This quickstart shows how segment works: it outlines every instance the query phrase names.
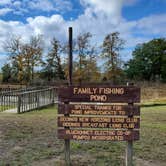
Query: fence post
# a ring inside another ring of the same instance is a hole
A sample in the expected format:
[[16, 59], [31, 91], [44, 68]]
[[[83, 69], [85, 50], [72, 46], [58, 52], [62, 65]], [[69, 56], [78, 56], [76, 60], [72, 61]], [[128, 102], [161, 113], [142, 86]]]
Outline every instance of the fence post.
[[55, 88], [52, 88], [51, 92], [52, 94], [52, 103], [54, 106], [55, 100]]
[[18, 100], [17, 113], [20, 114], [21, 108], [21, 94], [18, 94]]
[[37, 104], [37, 110], [40, 106], [40, 101], [39, 96], [40, 92], [36, 92]]

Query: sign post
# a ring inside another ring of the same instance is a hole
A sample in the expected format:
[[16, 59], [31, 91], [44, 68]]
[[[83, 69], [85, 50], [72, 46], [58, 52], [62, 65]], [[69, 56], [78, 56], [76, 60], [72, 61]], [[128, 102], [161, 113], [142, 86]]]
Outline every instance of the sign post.
[[[132, 166], [133, 164], [133, 142], [134, 141], [130, 140], [128, 142], [127, 140], [126, 154], [126, 159], [125, 161], [126, 163], [125, 162], [126, 166]], [[127, 86], [133, 86], [133, 84], [131, 83], [127, 83]], [[130, 117], [133, 117], [134, 113], [132, 110]], [[132, 102], [127, 104], [130, 106], [133, 106], [133, 103]], [[131, 129], [130, 129], [131, 131], [133, 130]]]
[[[70, 139], [65, 139], [65, 158], [66, 166], [70, 166], [70, 162], [71, 164], [70, 159]], [[67, 102], [65, 102], [65, 109], [69, 103]], [[64, 114], [65, 117], [69, 117], [69, 114]], [[69, 127], [65, 127], [65, 129], [69, 129]]]

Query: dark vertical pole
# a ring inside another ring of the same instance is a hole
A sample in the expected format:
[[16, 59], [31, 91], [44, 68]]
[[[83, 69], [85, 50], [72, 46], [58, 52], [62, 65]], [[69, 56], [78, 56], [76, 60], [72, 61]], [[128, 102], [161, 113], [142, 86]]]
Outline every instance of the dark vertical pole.
[[[69, 55], [68, 59], [69, 57], [69, 86], [72, 85], [72, 58], [73, 60], [72, 55], [72, 50], [73, 52], [72, 47], [72, 41], [73, 43], [72, 38], [73, 38], [72, 35], [72, 27], [69, 27], [69, 41], [68, 45], [69, 43], [68, 49], [69, 49], [68, 51]], [[66, 166], [70, 166], [71, 162], [70, 161], [70, 141], [69, 139], [65, 139], [65, 156]], [[66, 108], [68, 103], [69, 105], [69, 102], [66, 102], [65, 105]], [[69, 116], [69, 114], [65, 114], [65, 116]]]
[[72, 42], [73, 44], [72, 37], [73, 39], [72, 35], [73, 37], [73, 32], [72, 27], [69, 27], [69, 85], [72, 85], [72, 63], [73, 59], [72, 54], [73, 49], [72, 46], [73, 48]]
[[18, 100], [17, 113], [19, 114], [21, 110], [21, 94], [18, 94], [17, 98], [18, 96]]

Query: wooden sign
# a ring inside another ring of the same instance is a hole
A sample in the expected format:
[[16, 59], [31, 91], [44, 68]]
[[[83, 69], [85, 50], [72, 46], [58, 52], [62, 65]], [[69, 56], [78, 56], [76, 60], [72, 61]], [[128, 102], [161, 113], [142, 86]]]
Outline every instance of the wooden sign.
[[[130, 141], [139, 139], [139, 131], [134, 129], [140, 129], [140, 106], [133, 104], [140, 102], [140, 88], [132, 86], [78, 86], [71, 86], [59, 88], [58, 93], [59, 100], [60, 102], [58, 106], [58, 114], [62, 116], [58, 116], [58, 127], [64, 127], [58, 130], [58, 138], [63, 139], [88, 140], [94, 140], [123, 141], [127, 140]], [[128, 105], [122, 104], [118, 103], [128, 103]], [[110, 104], [103, 104], [108, 103]]]
[[59, 88], [58, 92], [59, 96], [59, 101], [64, 102], [93, 102], [112, 103], [135, 103], [140, 102], [140, 88], [139, 88], [132, 86], [114, 86], [110, 87], [106, 86], [96, 86], [92, 87], [84, 86], [71, 86], [67, 87]]
[[140, 118], [136, 117], [131, 118], [127, 117], [91, 117], [73, 116], [71, 117], [59, 116], [58, 119], [59, 122], [93, 122], [91, 123], [98, 122], [103, 122], [112, 123], [110, 122], [115, 123], [135, 123], [139, 122]]
[[58, 117], [58, 126], [60, 127], [64, 127], [85, 128], [119, 128], [130, 129], [139, 128], [140, 126], [140, 118], [136, 118], [120, 117], [68, 117], [60, 116], [62, 117]]
[[118, 130], [82, 130], [74, 129], [76, 130], [64, 129], [59, 129], [58, 132], [58, 138], [61, 139], [66, 139], [83, 140], [95, 140], [112, 141], [121, 141], [138, 140], [139, 138], [139, 131]]
[[59, 104], [58, 107], [58, 114], [62, 114], [79, 115], [105, 115], [116, 116], [114, 115], [121, 116], [134, 116], [132, 115], [139, 116], [140, 114], [140, 106], [136, 105], [111, 105], [91, 104], [69, 104], [71, 105], [65, 104]]

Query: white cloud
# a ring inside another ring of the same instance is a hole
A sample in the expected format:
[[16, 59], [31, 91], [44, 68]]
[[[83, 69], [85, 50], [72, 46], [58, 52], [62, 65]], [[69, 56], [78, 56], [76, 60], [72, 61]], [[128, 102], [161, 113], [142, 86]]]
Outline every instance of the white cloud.
[[151, 34], [152, 35], [156, 35], [156, 34], [160, 35], [161, 34], [165, 36], [166, 34], [165, 28], [166, 24], [166, 14], [160, 14], [158, 15], [152, 15], [148, 17], [145, 17], [141, 19], [137, 22], [137, 26], [138, 30], [142, 32], [145, 36], [147, 33], [147, 35]]
[[[13, 13], [13, 14], [22, 15], [25, 13], [35, 11], [37, 10], [41, 12], [42, 11], [46, 12], [55, 11], [60, 13], [64, 13], [71, 10], [72, 8], [72, 4], [70, 0], [0, 0], [0, 7], [7, 8], [8, 8], [12, 9]], [[2, 12], [5, 14], [6, 11], [7, 14], [7, 10], [5, 11], [1, 11]]]
[[[134, 47], [136, 44], [150, 40], [153, 36], [145, 35], [151, 33], [157, 36], [161, 36], [165, 33], [164, 28], [162, 28], [166, 26], [166, 15], [161, 15], [151, 16], [141, 19], [137, 21], [133, 21], [129, 22], [122, 19], [120, 23], [116, 24], [108, 17], [104, 17], [103, 15], [99, 15], [93, 16], [92, 11], [88, 8], [84, 14], [79, 16], [76, 20], [69, 21], [65, 21], [61, 15], [54, 15], [50, 17], [40, 16], [33, 18], [28, 18], [26, 23], [24, 24], [20, 22], [12, 21], [6, 22], [8, 21], [0, 21], [0, 41], [4, 41], [13, 32], [14, 34], [23, 36], [25, 40], [28, 40], [29, 36], [39, 34], [43, 34], [46, 43], [49, 44], [50, 40], [55, 36], [62, 41], [67, 41], [67, 37], [68, 27], [72, 26], [73, 28], [75, 38], [79, 33], [90, 31], [94, 36], [94, 42], [101, 43], [101, 42], [106, 34], [116, 31], [120, 31], [121, 37], [127, 40], [126, 47]], [[136, 31], [138, 35], [135, 36]]]
[[123, 5], [127, 6], [131, 6], [136, 4], [139, 1], [137, 0], [80, 0], [80, 2], [83, 6], [92, 8], [94, 11], [94, 12], [98, 13], [99, 12], [103, 12], [111, 17], [112, 15], [112, 17], [116, 17], [116, 19], [121, 17], [121, 12]]
[[81, 4], [85, 5], [87, 8], [87, 6], [93, 9], [93, 11], [97, 13], [99, 12], [103, 12], [111, 17], [115, 17], [117, 18], [121, 17], [121, 11], [123, 3], [123, 0], [81, 0]]
[[12, 0], [0, 0], [0, 5], [5, 5], [13, 3], [10, 1]]
[[14, 7], [19, 8], [20, 8], [22, 3], [19, 1], [14, 1], [13, 4]]
[[68, 11], [72, 10], [72, 3], [68, 0], [62, 0], [64, 1], [60, 0], [54, 0], [55, 4], [55, 7], [57, 11], [62, 11], [63, 13], [66, 9]]
[[13, 35], [20, 36], [22, 36], [24, 40], [28, 40], [30, 35], [33, 34], [33, 30], [29, 27], [30, 26], [17, 21], [6, 21], [0, 20], [0, 52], [1, 52], [5, 51], [3, 49], [3, 45], [5, 41]]
[[45, 11], [58, 11], [62, 12], [66, 10], [67, 11], [71, 10], [72, 8], [72, 3], [70, 1], [66, 0], [56, 0], [52, 1], [48, 0], [33, 0], [28, 2], [28, 7], [31, 9], [35, 9]]
[[52, 3], [48, 0], [36, 0], [34, 1], [29, 1], [29, 5], [28, 3], [29, 7], [29, 8], [34, 9], [45, 11], [49, 11], [54, 10], [54, 7]]
[[56, 36], [62, 38], [64, 34], [64, 30], [63, 27], [65, 26], [65, 22], [62, 16], [60, 15], [54, 15], [50, 17], [40, 16], [33, 18], [28, 18], [27, 20], [28, 24], [33, 30], [35, 34], [43, 34], [47, 39], [49, 38], [53, 38], [51, 37]]
[[8, 8], [4, 8], [0, 9], [0, 16], [6, 15], [8, 13], [14, 11], [12, 9]]

